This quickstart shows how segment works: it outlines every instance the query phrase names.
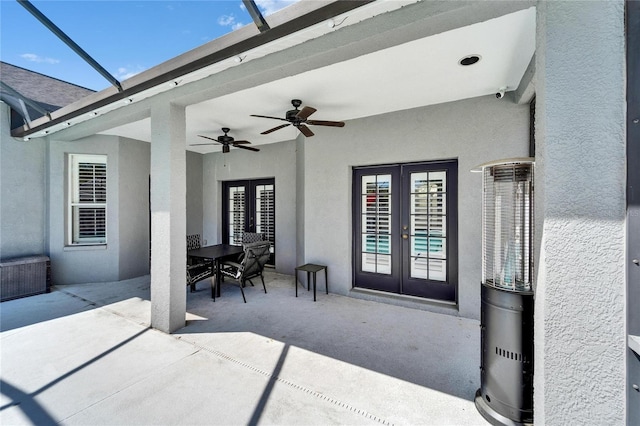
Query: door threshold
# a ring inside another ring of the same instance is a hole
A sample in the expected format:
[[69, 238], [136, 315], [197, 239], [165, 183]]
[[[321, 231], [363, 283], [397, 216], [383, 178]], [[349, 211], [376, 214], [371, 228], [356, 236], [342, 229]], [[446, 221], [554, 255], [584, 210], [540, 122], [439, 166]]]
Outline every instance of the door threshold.
[[459, 314], [458, 304], [455, 302], [424, 298], [408, 295], [391, 293], [377, 290], [355, 287], [349, 291], [349, 296], [356, 298], [410, 308], [415, 309], [458, 316]]

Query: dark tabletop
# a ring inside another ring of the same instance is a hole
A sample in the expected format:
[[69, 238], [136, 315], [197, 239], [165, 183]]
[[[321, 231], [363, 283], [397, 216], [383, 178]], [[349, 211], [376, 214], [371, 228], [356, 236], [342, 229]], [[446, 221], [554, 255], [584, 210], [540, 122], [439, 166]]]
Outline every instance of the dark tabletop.
[[321, 265], [308, 263], [304, 265], [294, 268], [298, 271], [315, 272], [317, 272], [323, 269], [327, 269], [325, 265]]
[[238, 246], [226, 244], [220, 244], [216, 245], [208, 246], [186, 251], [188, 256], [204, 258], [211, 259], [216, 259], [223, 258], [229, 256], [237, 255], [243, 252], [242, 246]]

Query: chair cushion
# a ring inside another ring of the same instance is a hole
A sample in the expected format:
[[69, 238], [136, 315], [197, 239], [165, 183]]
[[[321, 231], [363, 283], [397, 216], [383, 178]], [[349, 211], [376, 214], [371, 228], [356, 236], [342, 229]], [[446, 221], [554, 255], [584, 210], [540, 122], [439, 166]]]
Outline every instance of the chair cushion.
[[191, 250], [200, 248], [201, 246], [201, 235], [199, 234], [194, 234], [192, 235], [187, 235], [187, 241], [186, 239], [187, 245], [187, 250]]
[[213, 276], [212, 268], [210, 263], [201, 263], [187, 266], [187, 284], [197, 283], [197, 282], [209, 277]]
[[242, 238], [243, 247], [247, 244], [262, 241], [264, 241], [264, 234], [262, 233], [254, 233], [244, 232]]

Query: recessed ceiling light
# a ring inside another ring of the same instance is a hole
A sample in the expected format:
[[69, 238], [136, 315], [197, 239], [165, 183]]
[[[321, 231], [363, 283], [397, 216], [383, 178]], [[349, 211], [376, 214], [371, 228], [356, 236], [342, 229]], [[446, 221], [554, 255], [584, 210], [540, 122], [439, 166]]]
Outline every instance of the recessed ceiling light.
[[481, 55], [470, 55], [463, 57], [459, 62], [459, 64], [463, 66], [467, 66], [472, 65], [476, 63], [481, 59]]

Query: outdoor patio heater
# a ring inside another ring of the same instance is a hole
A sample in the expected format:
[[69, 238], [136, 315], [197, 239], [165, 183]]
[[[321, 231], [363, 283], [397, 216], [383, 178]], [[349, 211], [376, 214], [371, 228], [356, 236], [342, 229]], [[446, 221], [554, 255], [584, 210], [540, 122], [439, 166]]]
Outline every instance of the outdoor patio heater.
[[533, 349], [533, 294], [534, 174], [534, 163], [532, 158], [495, 161], [479, 166], [483, 174], [483, 228], [482, 249], [483, 267], [481, 293], [481, 388], [476, 392], [475, 405], [484, 418], [494, 425], [515, 425], [533, 423], [533, 374], [534, 370]]

